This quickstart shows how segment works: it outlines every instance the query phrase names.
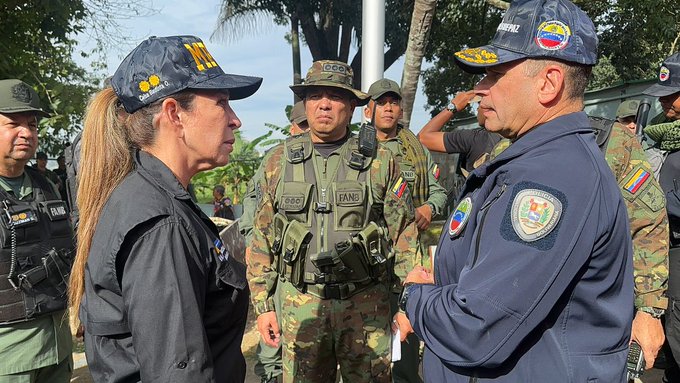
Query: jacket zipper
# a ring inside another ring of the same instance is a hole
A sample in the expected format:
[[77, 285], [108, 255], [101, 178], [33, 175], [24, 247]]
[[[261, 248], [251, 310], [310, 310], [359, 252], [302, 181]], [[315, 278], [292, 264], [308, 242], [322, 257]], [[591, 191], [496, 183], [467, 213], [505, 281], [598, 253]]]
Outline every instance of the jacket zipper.
[[[479, 249], [481, 241], [481, 234], [484, 222], [489, 209], [490, 205], [498, 199], [505, 192], [506, 188], [506, 184], [502, 184], [500, 189], [494, 197], [483, 205], [480, 210], [483, 210], [483, 214], [478, 227], [478, 235], [476, 239], [475, 252], [474, 258], [472, 263], [470, 267], [474, 267], [478, 258], [479, 253]], [[468, 383], [477, 383], [479, 378], [475, 376], [471, 376]]]
[[475, 250], [475, 254], [472, 263], [470, 267], [474, 267], [478, 258], [479, 253], [479, 249], [481, 241], [481, 236], [483, 225], [485, 221], [486, 216], [489, 210], [490, 205], [498, 199], [505, 192], [506, 188], [506, 184], [502, 184], [500, 189], [497, 193], [492, 199], [487, 201], [481, 208], [480, 210], [483, 210], [483, 214], [477, 231], [478, 233], [476, 240]]

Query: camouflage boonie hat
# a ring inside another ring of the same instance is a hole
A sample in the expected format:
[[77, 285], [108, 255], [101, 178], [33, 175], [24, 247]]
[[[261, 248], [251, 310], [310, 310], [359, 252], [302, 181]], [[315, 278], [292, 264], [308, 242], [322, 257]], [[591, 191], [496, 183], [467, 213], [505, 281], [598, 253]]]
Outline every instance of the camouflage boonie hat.
[[344, 89], [352, 93], [358, 101], [358, 105], [365, 105], [368, 101], [369, 95], [359, 90], [353, 88], [353, 72], [350, 66], [343, 62], [331, 60], [321, 60], [313, 63], [306, 76], [304, 84], [291, 85], [290, 88], [297, 96], [304, 99], [306, 94], [307, 88], [312, 87], [331, 87]]
[[47, 117], [51, 116], [40, 107], [40, 101], [38, 95], [32, 87], [17, 79], [9, 79], [5, 80], [0, 80], [0, 113], [10, 114], [13, 113], [34, 112], [41, 117]]
[[372, 100], [376, 100], [386, 93], [393, 93], [397, 95], [401, 100], [401, 91], [399, 85], [394, 81], [387, 79], [380, 79], [372, 84], [369, 88], [368, 93]]
[[626, 100], [621, 103], [617, 109], [616, 114], [616, 118], [623, 118], [632, 116], [636, 116], [640, 102], [639, 100]]
[[298, 101], [293, 107], [290, 112], [289, 120], [291, 123], [300, 124], [303, 122], [307, 121], [306, 111], [305, 109], [304, 102]]

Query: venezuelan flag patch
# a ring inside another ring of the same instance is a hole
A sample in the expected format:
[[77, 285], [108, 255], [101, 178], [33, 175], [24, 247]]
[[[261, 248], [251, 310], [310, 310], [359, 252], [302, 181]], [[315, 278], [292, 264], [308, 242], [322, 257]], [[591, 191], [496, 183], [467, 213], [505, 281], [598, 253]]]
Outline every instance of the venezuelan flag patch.
[[404, 178], [400, 176], [395, 184], [392, 188], [392, 192], [399, 198], [401, 198], [407, 186], [407, 183], [405, 179], [404, 181]]
[[438, 180], [440, 176], [440, 170], [437, 164], [434, 164], [433, 168], [432, 173], [435, 179]]
[[632, 177], [628, 180], [624, 186], [624, 188], [632, 194], [635, 194], [650, 176], [650, 173], [639, 167], [634, 173]]

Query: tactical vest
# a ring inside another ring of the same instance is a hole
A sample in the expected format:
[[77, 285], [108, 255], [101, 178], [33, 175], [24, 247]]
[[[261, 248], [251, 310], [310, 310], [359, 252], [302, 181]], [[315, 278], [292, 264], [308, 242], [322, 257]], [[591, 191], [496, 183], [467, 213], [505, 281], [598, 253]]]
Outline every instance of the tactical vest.
[[315, 158], [309, 133], [287, 139], [284, 145], [286, 162], [276, 190], [274, 205], [275, 213], [273, 226], [274, 234], [273, 250], [277, 257], [275, 264], [280, 278], [289, 280], [298, 290], [326, 299], [345, 299], [386, 278], [390, 246], [382, 213], [382, 205], [376, 203], [371, 189], [370, 166], [373, 158], [365, 157], [358, 152], [358, 139], [352, 136], [338, 149], [340, 158], [334, 167], [335, 162]]
[[23, 202], [0, 188], [0, 195], [2, 199], [2, 214], [0, 228], [0, 240], [2, 244], [0, 251], [0, 324], [27, 321], [40, 316], [65, 309], [67, 304], [67, 282], [71, 267], [74, 247], [73, 234], [68, 218], [68, 212], [65, 202], [58, 198], [45, 178], [35, 170], [26, 167], [26, 176], [30, 177], [33, 187], [33, 200]]

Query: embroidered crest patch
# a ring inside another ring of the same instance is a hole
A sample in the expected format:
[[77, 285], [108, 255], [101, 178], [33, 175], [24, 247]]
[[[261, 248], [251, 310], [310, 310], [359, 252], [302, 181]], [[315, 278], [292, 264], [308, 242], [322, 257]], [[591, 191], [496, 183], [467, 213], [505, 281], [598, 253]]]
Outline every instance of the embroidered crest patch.
[[549, 234], [556, 226], [561, 216], [562, 210], [562, 204], [559, 199], [547, 192], [537, 189], [526, 189], [519, 192], [515, 197], [512, 204], [512, 215], [511, 219], [513, 228], [517, 235], [523, 240], [528, 242], [532, 242], [542, 238]]
[[464, 228], [469, 219], [470, 213], [472, 209], [472, 201], [470, 197], [467, 197], [460, 202], [452, 215], [449, 225], [449, 234], [452, 238], [460, 234]]
[[547, 50], [557, 50], [565, 48], [569, 42], [571, 34], [570, 28], [565, 23], [555, 20], [543, 22], [538, 28], [535, 40], [538, 46]]

